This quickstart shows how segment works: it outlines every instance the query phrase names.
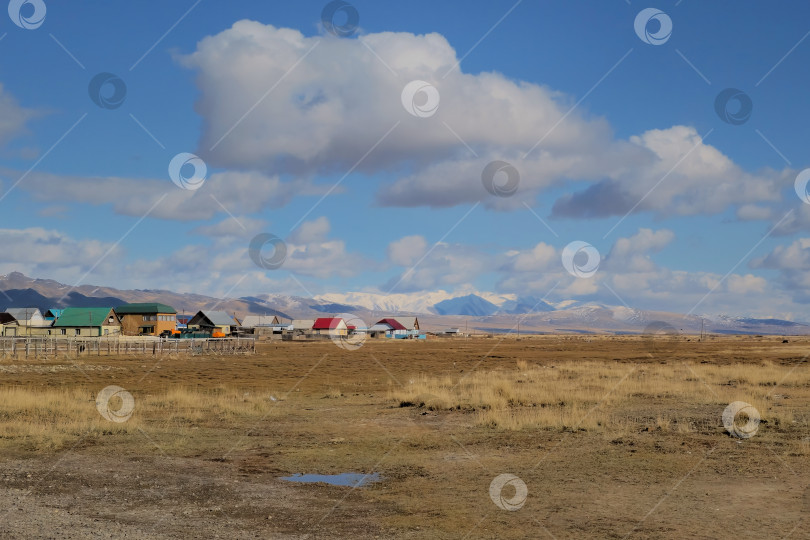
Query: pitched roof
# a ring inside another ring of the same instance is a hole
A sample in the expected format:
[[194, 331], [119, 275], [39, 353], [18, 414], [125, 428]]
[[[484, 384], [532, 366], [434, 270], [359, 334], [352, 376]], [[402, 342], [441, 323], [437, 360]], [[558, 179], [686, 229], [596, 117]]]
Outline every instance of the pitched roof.
[[330, 329], [334, 329], [339, 328], [342, 322], [345, 327], [345, 323], [342, 318], [317, 318], [312, 327], [313, 330]]
[[100, 326], [107, 324], [107, 320], [113, 310], [111, 307], [97, 308], [85, 308], [72, 307], [65, 308], [62, 314], [56, 321], [53, 326], [56, 327], [77, 327]]
[[57, 318], [61, 315], [64, 310], [64, 309], [55, 308], [51, 308], [46, 311], [43, 315], [45, 317], [50, 317]]
[[189, 322], [189, 324], [200, 324], [200, 319], [205, 318], [214, 326], [236, 326], [237, 324], [235, 320], [225, 311], [199, 311]]
[[392, 329], [397, 330], [406, 330], [407, 328], [400, 323], [397, 319], [393, 318], [385, 318], [377, 322], [377, 324], [388, 324]]
[[252, 328], [260, 326], [270, 326], [278, 324], [278, 318], [274, 315], [266, 316], [249, 315], [244, 317], [241, 326], [247, 328]]
[[173, 314], [177, 313], [175, 309], [165, 304], [159, 303], [129, 303], [115, 308], [116, 314], [149, 314], [166, 313]]
[[12, 323], [16, 322], [16, 320], [11, 314], [7, 313], [0, 313], [0, 324], [4, 324], [3, 325]]
[[28, 321], [35, 317], [37, 314], [41, 316], [40, 310], [37, 308], [8, 308], [5, 312], [12, 315], [16, 320], [21, 321]]

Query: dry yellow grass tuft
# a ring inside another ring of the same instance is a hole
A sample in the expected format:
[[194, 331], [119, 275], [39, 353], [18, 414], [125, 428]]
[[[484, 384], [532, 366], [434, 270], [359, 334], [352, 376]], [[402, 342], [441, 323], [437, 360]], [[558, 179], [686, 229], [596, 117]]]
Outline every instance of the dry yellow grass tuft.
[[[807, 372], [767, 362], [759, 364], [717, 365], [694, 363], [636, 365], [632, 364], [595, 362], [569, 362], [559, 366], [530, 366], [526, 360], [519, 360], [516, 370], [483, 371], [455, 377], [418, 375], [403, 389], [389, 390], [389, 397], [404, 406], [411, 405], [436, 410], [474, 411], [476, 424], [504, 430], [538, 428], [604, 430], [623, 430], [643, 428], [684, 433], [715, 429], [720, 421], [720, 413], [732, 401], [745, 401], [756, 408], [764, 422], [782, 430], [809, 426], [808, 418], [798, 415], [799, 404], [810, 401], [810, 376]], [[653, 403], [659, 410], [662, 404], [668, 413], [649, 417], [645, 412]], [[701, 416], [700, 411], [711, 411], [715, 421]], [[785, 392], [791, 392], [791, 401], [782, 399]], [[780, 393], [772, 392], [778, 383]]]
[[[133, 396], [135, 405], [132, 415], [122, 422], [111, 421], [103, 417], [96, 405], [97, 393], [85, 388], [60, 389], [32, 389], [13, 387], [0, 389], [0, 442], [22, 445], [26, 450], [48, 450], [59, 449], [78, 440], [91, 441], [106, 436], [131, 434], [144, 429], [153, 432], [171, 432], [176, 436], [192, 429], [221, 427], [235, 422], [247, 422], [268, 416], [276, 404], [267, 393], [249, 392], [233, 388], [223, 388], [205, 391], [181, 388], [174, 388], [158, 393]], [[112, 397], [108, 406], [111, 411], [118, 411], [123, 403], [120, 397]]]

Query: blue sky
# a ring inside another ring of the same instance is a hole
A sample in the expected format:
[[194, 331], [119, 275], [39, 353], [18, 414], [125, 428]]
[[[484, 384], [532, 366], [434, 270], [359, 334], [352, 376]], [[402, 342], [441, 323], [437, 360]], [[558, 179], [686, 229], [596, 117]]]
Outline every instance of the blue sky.
[[[794, 192], [794, 178], [807, 166], [810, 102], [806, 99], [810, 8], [805, 2], [782, 2], [777, 9], [760, 2], [479, 2], [353, 2], [360, 24], [347, 38], [330, 35], [320, 21], [325, 2], [58, 2], [43, 0], [47, 16], [37, 29], [20, 29], [5, 15], [0, 23], [0, 115], [3, 253], [0, 269], [68, 282], [226, 294], [421, 293], [439, 290], [460, 294], [471, 291], [602, 302], [640, 308], [809, 319], [810, 209]], [[168, 163], [181, 151], [199, 155], [209, 174], [198, 191], [181, 190], [169, 179]], [[286, 241], [288, 257], [280, 269], [257, 268], [247, 253], [251, 238], [265, 231]], [[521, 176], [516, 194], [494, 197], [481, 186], [482, 167], [495, 159], [512, 163]], [[561, 262], [563, 248], [573, 240], [593, 244], [602, 259], [597, 273], [587, 278], [570, 275]], [[442, 97], [435, 113], [418, 119], [402, 107], [400, 91], [412, 80], [427, 81]], [[113, 73], [127, 85], [124, 103], [116, 109], [101, 109], [88, 97], [89, 80], [101, 72]], [[754, 111], [742, 125], [725, 124], [715, 111], [715, 98], [725, 88], [737, 88], [750, 97]], [[659, 46], [643, 42], [633, 28], [637, 13], [653, 6], [672, 21], [672, 36]], [[22, 5], [24, 17], [33, 15], [35, 4]]]

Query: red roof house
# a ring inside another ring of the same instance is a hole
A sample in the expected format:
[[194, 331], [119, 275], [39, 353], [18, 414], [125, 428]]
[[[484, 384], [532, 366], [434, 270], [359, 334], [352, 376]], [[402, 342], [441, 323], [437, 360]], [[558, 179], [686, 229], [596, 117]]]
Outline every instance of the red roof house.
[[312, 327], [315, 334], [334, 335], [347, 335], [348, 329], [345, 321], [341, 318], [317, 318]]
[[397, 319], [393, 318], [384, 318], [375, 324], [386, 324], [391, 327], [392, 330], [407, 330], [406, 327], [401, 324]]

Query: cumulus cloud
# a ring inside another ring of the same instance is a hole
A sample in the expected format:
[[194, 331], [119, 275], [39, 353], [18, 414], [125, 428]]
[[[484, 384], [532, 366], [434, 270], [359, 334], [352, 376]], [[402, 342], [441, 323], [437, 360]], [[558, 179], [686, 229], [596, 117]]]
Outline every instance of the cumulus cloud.
[[[655, 129], [630, 138], [630, 142], [650, 151], [654, 156], [653, 161], [621, 171], [606, 171], [606, 178], [578, 192], [564, 195], [554, 203], [552, 216], [575, 218], [603, 217], [650, 210], [660, 216], [709, 214], [721, 213], [731, 205], [773, 202], [780, 200], [779, 191], [792, 175], [791, 171], [764, 170], [757, 174], [745, 172], [729, 158], [717, 149], [705, 143], [693, 127], [675, 126], [668, 129]], [[750, 215], [751, 207], [745, 211]]]
[[391, 262], [399, 266], [410, 266], [415, 264], [427, 251], [427, 241], [422, 235], [413, 235], [404, 237], [389, 244], [388, 249], [388, 257]]
[[[376, 268], [377, 263], [360, 254], [348, 251], [344, 241], [329, 237], [330, 224], [327, 218], [322, 217], [305, 222], [289, 237], [284, 240], [286, 247], [286, 258], [279, 269], [269, 270], [258, 268], [252, 260], [248, 252], [250, 240], [258, 231], [252, 229], [248, 237], [243, 235], [241, 227], [232, 225], [230, 220], [225, 220], [207, 228], [198, 228], [201, 234], [212, 237], [214, 241], [204, 244], [185, 246], [165, 256], [152, 260], [142, 260], [132, 265], [141, 277], [148, 276], [158, 282], [164, 279], [167, 273], [181, 274], [187, 279], [204, 283], [215, 283], [218, 291], [221, 287], [216, 277], [255, 276], [257, 272], [264, 276], [261, 280], [252, 279], [252, 287], [237, 285], [237, 290], [247, 293], [257, 294], [266, 285], [272, 283], [296, 284], [294, 288], [299, 288], [294, 279], [290, 280], [288, 273], [320, 279], [337, 279], [351, 277]], [[217, 236], [221, 234], [239, 233], [240, 240], [235, 242], [232, 236]], [[252, 225], [261, 225], [258, 221], [247, 220]]]
[[753, 260], [751, 264], [752, 268], [765, 268], [781, 270], [810, 270], [810, 238], [799, 238], [787, 246], [781, 245], [774, 248], [770, 253], [763, 257]]
[[742, 295], [754, 293], [760, 293], [764, 292], [767, 286], [767, 280], [759, 276], [754, 276], [753, 274], [739, 275], [734, 274], [728, 277], [728, 292]]
[[[507, 251], [497, 258], [507, 261], [497, 268], [499, 292], [523, 296], [546, 297], [551, 301], [595, 302], [607, 305], [624, 305], [638, 309], [714, 315], [726, 313], [751, 316], [780, 315], [787, 318], [795, 317], [806, 311], [800, 304], [807, 300], [785, 291], [759, 275], [731, 273], [727, 276], [705, 271], [686, 271], [664, 267], [654, 261], [652, 256], [666, 248], [675, 240], [675, 234], [667, 229], [640, 228], [631, 236], [617, 239], [603, 257], [596, 273], [589, 279], [572, 277], [561, 265], [562, 246], [556, 247], [542, 242], [530, 248]], [[788, 250], [776, 250], [783, 265], [791, 267], [797, 280], [801, 278], [810, 293], [810, 272], [797, 270], [801, 268], [810, 269], [810, 238]], [[768, 263], [752, 266], [763, 267], [777, 266], [773, 255]]]
[[748, 221], [769, 220], [773, 215], [773, 210], [771, 207], [754, 204], [746, 204], [739, 207], [736, 212], [737, 218], [743, 221]]
[[[35, 200], [46, 202], [75, 202], [96, 205], [110, 205], [116, 213], [140, 218], [145, 215], [160, 219], [184, 221], [206, 220], [220, 214], [246, 215], [284, 206], [295, 196], [317, 194], [324, 191], [303, 180], [282, 181], [279, 177], [256, 172], [227, 171], [212, 174], [199, 189], [191, 191], [180, 189], [167, 176], [165, 180], [115, 177], [91, 177], [69, 176], [37, 172], [30, 173], [18, 187], [31, 193]], [[14, 178], [19, 176], [18, 172], [5, 169], [0, 172], [9, 177]]]
[[302, 244], [308, 244], [325, 240], [331, 229], [331, 225], [329, 221], [324, 215], [314, 220], [303, 222], [293, 233], [290, 238], [290, 241]]
[[648, 228], [641, 228], [636, 234], [628, 238], [621, 238], [616, 241], [605, 259], [604, 268], [615, 271], [627, 271], [644, 272], [653, 270], [656, 266], [650, 258], [650, 254], [660, 251], [674, 240], [675, 235], [672, 231], [665, 229], [654, 231]]
[[3, 247], [3, 259], [2, 266], [5, 271], [22, 271], [31, 275], [49, 275], [58, 270], [68, 279], [74, 279], [82, 273], [94, 267], [101, 271], [108, 269], [118, 261], [123, 253], [123, 249], [113, 244], [92, 239], [79, 240], [59, 231], [37, 227], [21, 229], [0, 229], [0, 243]]
[[344, 240], [331, 239], [327, 236], [331, 228], [329, 220], [325, 217], [320, 217], [315, 220], [302, 223], [287, 240], [287, 258], [281, 268], [297, 274], [323, 279], [332, 278], [348, 278], [373, 269], [378, 265], [374, 261], [369, 260], [361, 254], [348, 252]]
[[0, 82], [0, 144], [3, 144], [25, 132], [28, 121], [41, 114], [34, 110], [21, 107], [18, 102], [4, 87]]
[[[443, 287], [462, 288], [468, 285], [481, 275], [494, 269], [495, 263], [491, 257], [481, 252], [477, 246], [439, 242], [412, 263], [404, 264], [407, 268], [381, 285], [380, 289], [387, 293], [398, 293], [429, 290]], [[408, 245], [419, 247], [419, 240], [407, 236], [404, 243], [400, 241], [394, 249], [400, 262], [407, 262], [414, 259], [413, 255], [408, 257], [402, 247]]]
[[[557, 200], [552, 215], [559, 217], [605, 217], [634, 211], [652, 211], [662, 215], [720, 213], [730, 205], [776, 201], [783, 173], [769, 170], [748, 174], [717, 149], [703, 142], [694, 128], [683, 126], [652, 130], [626, 140], [617, 139], [606, 120], [569, 112], [574, 99], [541, 85], [511, 80], [498, 73], [469, 74], [457, 69], [457, 53], [442, 35], [380, 32], [349, 39], [304, 35], [298, 31], [244, 20], [217, 34], [201, 40], [194, 52], [177, 59], [196, 73], [201, 96], [195, 107], [205, 121], [199, 151], [215, 166], [309, 175], [344, 172], [353, 168], [362, 173], [395, 172], [400, 179], [380, 186], [376, 202], [390, 206], [449, 206], [480, 201], [493, 208], [514, 209], [549, 187], [567, 181], [589, 182], [588, 187]], [[520, 172], [519, 189], [514, 197], [500, 198], [490, 195], [482, 185], [481, 172], [493, 159], [511, 162]], [[422, 80], [436, 87], [441, 99], [436, 113], [424, 119], [410, 115], [401, 104], [402, 89], [412, 80]]]
[[810, 231], [810, 204], [795, 202], [799, 199], [792, 201], [795, 204], [787, 209], [783, 206], [773, 209], [771, 219], [773, 223], [772, 228], [772, 234], [775, 236], [787, 236], [803, 232]]
[[560, 252], [554, 247], [543, 242], [540, 242], [531, 249], [523, 251], [510, 251], [505, 254], [509, 261], [503, 267], [504, 270], [518, 272], [539, 272], [548, 270], [552, 268], [559, 270], [560, 256]]
[[[358, 166], [361, 171], [374, 172], [405, 163], [429, 163], [467, 152], [445, 122], [469, 144], [478, 148], [496, 144], [498, 148], [537, 140], [543, 136], [541, 129], [561, 120], [564, 113], [554, 100], [556, 93], [538, 85], [511, 82], [500, 74], [468, 75], [455, 70], [445, 78], [444, 74], [457, 63], [456, 53], [443, 36], [436, 34], [416, 35], [409, 33], [382, 32], [353, 39], [337, 39], [323, 36], [307, 37], [297, 31], [245, 20], [224, 31], [201, 41], [194, 53], [179, 58], [184, 65], [195, 70], [201, 97], [196, 108], [206, 121], [200, 147], [213, 165], [231, 168], [244, 167], [301, 172], [345, 171], [380, 141], [380, 137], [397, 124], [390, 136]], [[442, 103], [433, 118], [417, 118], [407, 113], [401, 103], [401, 94], [406, 83], [418, 78], [438, 87]], [[562, 123], [544, 142], [544, 148], [564, 147], [575, 141], [585, 145], [609, 131], [605, 122], [582, 123], [572, 120]]]

